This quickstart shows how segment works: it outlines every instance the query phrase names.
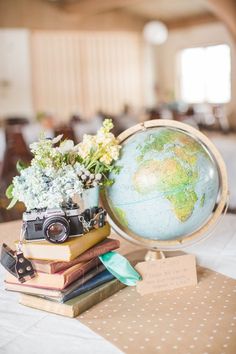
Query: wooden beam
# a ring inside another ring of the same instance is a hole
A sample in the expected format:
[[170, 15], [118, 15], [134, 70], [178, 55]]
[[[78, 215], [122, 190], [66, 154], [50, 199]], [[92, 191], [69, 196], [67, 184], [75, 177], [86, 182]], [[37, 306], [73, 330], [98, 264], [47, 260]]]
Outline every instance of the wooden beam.
[[235, 40], [236, 42], [236, 1], [234, 0], [205, 0], [206, 4], [211, 11], [222, 21], [223, 21], [228, 28], [230, 32]]
[[117, 30], [141, 31], [145, 21], [132, 14], [129, 14], [121, 9], [114, 11], [105, 11], [101, 13], [92, 13], [92, 14], [75, 11], [68, 12], [47, 0], [0, 0], [0, 27], [5, 28], [17, 28], [22, 27], [30, 29], [57, 30], [104, 30], [102, 31]]
[[178, 28], [183, 28], [200, 25], [208, 23], [212, 23], [217, 22], [220, 20], [216, 16], [210, 13], [204, 13], [200, 14], [186, 17], [179, 18], [174, 20], [165, 21], [165, 23], [167, 26], [169, 30], [180, 29]]
[[140, 2], [140, 0], [82, 0], [78, 1], [74, 1], [70, 2], [71, 1], [57, 2], [53, 4], [58, 6], [63, 7], [64, 10], [69, 12], [73, 12], [77, 11], [83, 14], [91, 14], [100, 13], [113, 10], [116, 9], [120, 9], [130, 5], [132, 5]]

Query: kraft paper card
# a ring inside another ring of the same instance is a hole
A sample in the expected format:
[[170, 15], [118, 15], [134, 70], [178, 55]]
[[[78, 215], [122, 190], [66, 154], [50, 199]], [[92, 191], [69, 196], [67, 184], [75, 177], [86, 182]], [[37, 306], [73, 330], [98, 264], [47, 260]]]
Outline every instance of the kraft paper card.
[[140, 295], [144, 295], [166, 290], [172, 290], [178, 288], [187, 286], [196, 285], [197, 281], [196, 260], [194, 255], [184, 255], [180, 256], [143, 262], [138, 263], [135, 267], [137, 271], [142, 275], [142, 281], [137, 282], [137, 290]]
[[172, 290], [159, 292], [144, 296], [140, 296], [134, 287], [127, 287], [109, 298], [100, 303], [78, 317], [81, 322], [113, 344], [126, 354], [200, 354], [236, 354], [236, 280], [227, 277], [208, 269], [198, 268], [198, 285], [185, 287]]

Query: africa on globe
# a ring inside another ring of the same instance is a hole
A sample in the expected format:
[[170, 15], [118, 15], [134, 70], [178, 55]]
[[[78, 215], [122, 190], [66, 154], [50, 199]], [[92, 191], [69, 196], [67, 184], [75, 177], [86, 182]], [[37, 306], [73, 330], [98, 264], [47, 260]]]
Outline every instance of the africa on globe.
[[116, 231], [121, 231], [129, 236], [146, 240], [163, 241], [179, 240], [189, 236], [201, 228], [211, 217], [222, 189], [222, 178], [216, 158], [206, 144], [199, 137], [200, 133], [182, 123], [158, 120], [147, 122], [145, 126], [136, 126], [135, 130], [129, 129], [123, 140], [121, 133], [122, 146], [121, 155], [116, 165], [120, 166], [119, 174], [110, 176], [115, 180], [114, 184], [106, 189], [105, 199], [113, 225]]

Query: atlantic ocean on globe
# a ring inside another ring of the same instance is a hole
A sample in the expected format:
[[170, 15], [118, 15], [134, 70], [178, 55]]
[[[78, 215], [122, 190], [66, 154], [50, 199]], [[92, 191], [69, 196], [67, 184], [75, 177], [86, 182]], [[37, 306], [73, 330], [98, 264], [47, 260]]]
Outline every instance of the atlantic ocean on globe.
[[116, 162], [121, 168], [119, 174], [109, 176], [114, 179], [114, 184], [106, 190], [106, 202], [113, 215], [113, 221], [118, 222], [121, 228], [145, 239], [158, 240], [174, 240], [185, 237], [202, 227], [210, 217], [216, 204], [220, 188], [220, 179], [217, 164], [211, 153], [201, 141], [185, 131], [171, 126], [159, 126], [148, 129], [140, 130], [123, 141], [120, 159]]

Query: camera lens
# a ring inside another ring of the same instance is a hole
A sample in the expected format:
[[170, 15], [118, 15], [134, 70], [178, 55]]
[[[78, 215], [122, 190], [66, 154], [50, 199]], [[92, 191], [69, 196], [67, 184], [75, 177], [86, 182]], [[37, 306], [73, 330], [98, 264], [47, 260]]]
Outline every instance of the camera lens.
[[58, 216], [54, 217], [52, 216], [45, 220], [43, 227], [43, 231], [46, 239], [50, 242], [55, 243], [62, 243], [66, 241], [68, 239], [69, 235], [69, 224], [67, 220], [63, 217]]

